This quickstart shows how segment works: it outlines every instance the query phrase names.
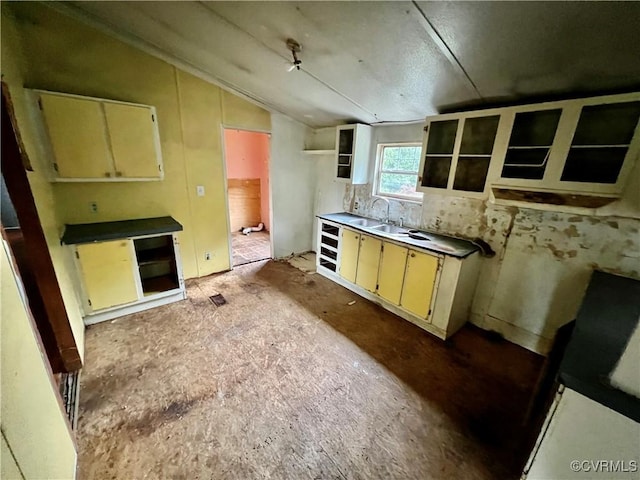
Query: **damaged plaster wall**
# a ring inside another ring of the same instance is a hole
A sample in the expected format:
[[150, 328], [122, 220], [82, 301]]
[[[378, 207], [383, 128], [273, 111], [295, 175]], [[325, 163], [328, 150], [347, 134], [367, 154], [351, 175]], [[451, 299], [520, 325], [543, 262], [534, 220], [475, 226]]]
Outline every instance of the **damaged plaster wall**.
[[[536, 352], [547, 353], [558, 327], [572, 320], [578, 311], [593, 268], [624, 276], [640, 279], [640, 207], [637, 200], [637, 192], [640, 188], [640, 166], [636, 165], [623, 200], [594, 214], [578, 214], [498, 205], [482, 200], [434, 194], [424, 194], [423, 204], [390, 200], [390, 219], [397, 222], [401, 216], [405, 225], [469, 239], [480, 238], [487, 242], [497, 254], [492, 258], [483, 258], [469, 321], [483, 328], [497, 331], [511, 341]], [[342, 209], [370, 217], [384, 217], [386, 206], [380, 201], [372, 209], [372, 183], [366, 185], [346, 186], [342, 199]], [[386, 142], [421, 141], [422, 125], [374, 127], [373, 146]], [[371, 158], [372, 179], [375, 161]]]

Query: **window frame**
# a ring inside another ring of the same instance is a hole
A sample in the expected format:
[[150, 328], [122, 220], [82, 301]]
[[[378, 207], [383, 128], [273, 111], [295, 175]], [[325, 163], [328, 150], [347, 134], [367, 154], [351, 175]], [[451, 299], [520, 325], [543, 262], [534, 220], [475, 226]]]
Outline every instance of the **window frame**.
[[[417, 189], [420, 173], [420, 164], [418, 164], [416, 171], [401, 171], [399, 170], [383, 171], [382, 167], [383, 153], [385, 148], [390, 147], [416, 147], [420, 148], [420, 155], [419, 160], [421, 159], [422, 151], [422, 142], [386, 142], [377, 144], [377, 148], [374, 175], [373, 196], [386, 198], [419, 204], [423, 204], [424, 193]], [[380, 182], [382, 173], [412, 175], [416, 176], [415, 192], [421, 196], [419, 197], [380, 192]]]

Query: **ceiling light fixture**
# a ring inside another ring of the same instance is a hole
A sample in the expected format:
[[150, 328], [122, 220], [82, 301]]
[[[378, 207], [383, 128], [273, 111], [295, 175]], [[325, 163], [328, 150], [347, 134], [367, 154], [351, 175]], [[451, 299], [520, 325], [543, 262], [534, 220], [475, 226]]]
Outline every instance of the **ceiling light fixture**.
[[296, 55], [301, 52], [302, 46], [295, 40], [290, 38], [286, 40], [287, 48], [292, 52], [293, 61], [288, 69], [289, 73], [295, 69], [300, 70], [300, 66], [302, 62]]

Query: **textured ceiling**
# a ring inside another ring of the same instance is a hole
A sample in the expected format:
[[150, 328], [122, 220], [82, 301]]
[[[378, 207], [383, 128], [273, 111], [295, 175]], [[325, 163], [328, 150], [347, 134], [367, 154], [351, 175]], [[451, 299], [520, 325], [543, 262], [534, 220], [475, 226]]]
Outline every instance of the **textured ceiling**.
[[[311, 126], [326, 126], [355, 120], [367, 123], [416, 120], [455, 106], [514, 101], [536, 97], [597, 93], [640, 88], [640, 2], [182, 2], [74, 2], [55, 4], [55, 8], [90, 21], [118, 37], [163, 58]], [[302, 43], [302, 71], [286, 72], [291, 58], [284, 41], [290, 36]]]

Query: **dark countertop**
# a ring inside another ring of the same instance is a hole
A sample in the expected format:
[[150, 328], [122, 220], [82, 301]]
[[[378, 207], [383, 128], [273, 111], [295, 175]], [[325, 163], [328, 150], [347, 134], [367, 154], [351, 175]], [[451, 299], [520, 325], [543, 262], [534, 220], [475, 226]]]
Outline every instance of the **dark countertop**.
[[[429, 240], [420, 240], [409, 237], [408, 234], [394, 234], [382, 232], [365, 226], [355, 225], [352, 222], [367, 218], [346, 212], [336, 213], [317, 215], [318, 218], [335, 222], [348, 227], [352, 229], [361, 231], [373, 236], [402, 243], [416, 248], [459, 258], [465, 258], [476, 251], [480, 250], [478, 246], [469, 241], [431, 232], [420, 232], [429, 238]], [[405, 231], [414, 230], [409, 227], [404, 227]]]
[[640, 399], [610, 385], [609, 379], [625, 349], [639, 321], [640, 313], [640, 281], [598, 271], [594, 271], [576, 320], [576, 325], [560, 366], [560, 380], [565, 386], [640, 423]]
[[60, 243], [69, 245], [119, 239], [147, 235], [169, 233], [183, 230], [183, 226], [170, 216], [161, 217], [105, 222], [82, 224], [69, 224], [65, 225], [65, 230]]

